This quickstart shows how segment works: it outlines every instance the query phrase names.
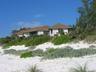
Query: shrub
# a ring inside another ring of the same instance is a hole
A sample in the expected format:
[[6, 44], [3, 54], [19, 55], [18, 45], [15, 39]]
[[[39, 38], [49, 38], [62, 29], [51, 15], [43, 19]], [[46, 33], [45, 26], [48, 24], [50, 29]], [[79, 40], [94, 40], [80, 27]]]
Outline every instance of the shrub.
[[29, 52], [22, 53], [20, 57], [23, 58], [32, 57], [32, 52], [31, 51]]
[[21, 56], [19, 57], [24, 58], [37, 56], [43, 56], [43, 52], [44, 54], [43, 50], [38, 49], [38, 50], [26, 52], [21, 54]]
[[48, 36], [38, 36], [36, 37], [32, 37], [31, 40], [30, 38], [26, 44], [26, 46], [33, 46], [37, 45], [50, 41], [50, 37]]
[[53, 42], [56, 46], [57, 45], [65, 43], [70, 42], [70, 37], [66, 35], [60, 35], [62, 36], [57, 36], [52, 39], [52, 44]]

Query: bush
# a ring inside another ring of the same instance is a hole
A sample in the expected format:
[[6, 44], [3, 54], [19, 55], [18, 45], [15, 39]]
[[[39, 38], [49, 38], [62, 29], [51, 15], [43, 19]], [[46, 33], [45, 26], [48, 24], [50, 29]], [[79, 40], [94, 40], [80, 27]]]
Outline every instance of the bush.
[[32, 52], [31, 51], [29, 52], [22, 53], [20, 57], [23, 58], [32, 57]]
[[56, 46], [57, 45], [65, 43], [70, 42], [70, 37], [65, 35], [60, 35], [62, 36], [57, 36], [52, 39], [52, 44], [53, 42]]
[[48, 36], [38, 36], [36, 37], [32, 37], [31, 40], [30, 38], [26, 44], [26, 46], [33, 46], [37, 45], [50, 41], [50, 37]]
[[0, 39], [0, 43], [3, 43], [4, 45], [3, 49], [4, 48], [8, 48], [13, 45], [20, 45], [33, 46], [37, 45], [50, 41], [51, 37], [49, 36], [33, 36], [35, 37], [27, 38], [14, 38], [14, 39], [10, 37], [11, 38], [7, 37], [9, 38], [2, 38]]
[[44, 54], [43, 50], [38, 49], [38, 50], [26, 52], [21, 54], [21, 56], [19, 57], [24, 58], [37, 56], [43, 56], [43, 52]]

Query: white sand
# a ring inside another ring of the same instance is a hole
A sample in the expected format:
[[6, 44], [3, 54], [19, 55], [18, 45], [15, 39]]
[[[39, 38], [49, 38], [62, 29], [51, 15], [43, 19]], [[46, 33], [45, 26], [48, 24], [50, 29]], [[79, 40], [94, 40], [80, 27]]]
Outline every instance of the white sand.
[[49, 48], [63, 48], [70, 47], [74, 49], [89, 48], [91, 46], [95, 46], [96, 49], [96, 43], [89, 44], [83, 41], [79, 41], [81, 42], [73, 43], [68, 43], [59, 45], [55, 45], [50, 42], [49, 42], [36, 46], [35, 50], [39, 49], [43, 49], [41, 50], [45, 51]]
[[10, 55], [5, 55], [1, 56], [0, 54], [0, 72], [17, 72], [15, 71], [23, 72], [27, 71], [31, 66], [36, 65], [37, 65], [38, 68], [44, 72], [70, 72], [70, 69], [79, 66], [77, 65], [82, 65], [83, 66], [87, 63], [88, 70], [95, 70], [96, 72], [96, 55], [83, 57], [84, 58], [60, 58], [52, 60], [46, 60], [40, 61], [40, 57], [29, 58], [25, 59], [21, 59], [18, 57]]
[[[26, 72], [31, 66], [36, 64], [38, 68], [44, 72], [71, 72], [70, 69], [79, 66], [77, 65], [81, 65], [84, 66], [87, 62], [88, 69], [91, 70], [95, 70], [96, 72], [96, 55], [87, 56], [78, 58], [61, 58], [50, 60], [42, 60], [42, 62], [40, 57], [36, 57], [24, 59], [19, 58], [18, 56], [8, 55], [2, 55], [2, 53], [0, 53], [0, 72], [17, 72], [15, 71], [22, 72]], [[96, 46], [95, 42], [94, 44], [83, 43], [85, 42], [81, 41], [77, 43], [73, 43], [58, 45], [52, 45], [54, 44], [47, 42], [49, 43], [45, 43], [37, 46], [36, 49], [41, 49], [45, 51], [47, 48], [63, 48], [67, 46], [69, 46], [75, 49], [85, 48], [89, 48], [91, 46]], [[29, 48], [27, 46], [26, 48], [23, 44], [23, 46], [13, 46], [8, 49], [12, 49], [19, 50], [25, 50]], [[0, 52], [4, 51], [2, 50], [4, 49], [0, 49]]]
[[13, 49], [18, 51], [19, 50], [27, 50], [29, 48], [24, 46], [26, 45], [20, 45], [22, 46], [18, 45], [16, 46], [12, 46], [6, 49], [7, 50]]
[[[78, 41], [80, 42], [74, 43], [73, 42], [59, 45], [54, 45], [53, 43], [49, 42], [42, 44], [41, 44], [37, 46], [36, 47], [34, 50], [41, 49], [44, 51], [45, 51], [50, 48], [63, 48], [70, 47], [74, 49], [88, 48], [91, 46], [94, 46], [96, 49], [96, 43], [93, 43], [89, 44], [83, 41]], [[20, 45], [22, 46], [19, 45], [17, 46], [12, 46], [6, 49], [7, 50], [13, 49], [18, 51], [19, 50], [26, 50], [30, 47], [25, 47], [25, 45]]]

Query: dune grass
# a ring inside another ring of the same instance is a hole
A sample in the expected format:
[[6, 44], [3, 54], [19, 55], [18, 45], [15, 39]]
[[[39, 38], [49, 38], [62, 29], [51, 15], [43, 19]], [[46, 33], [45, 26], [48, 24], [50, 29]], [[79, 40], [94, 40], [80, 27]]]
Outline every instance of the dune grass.
[[91, 48], [85, 49], [87, 48], [81, 49], [76, 49], [68, 48], [56, 49], [50, 48], [52, 49], [49, 49], [46, 51], [45, 52], [41, 50], [32, 51], [30, 52], [26, 52], [20, 55], [22, 56], [19, 57], [23, 58], [30, 57], [39, 56], [43, 58], [44, 59], [52, 59], [57, 58], [70, 57], [70, 58], [75, 57], [82, 57], [83, 56], [96, 54], [96, 49]]
[[34, 66], [33, 66], [27, 71], [30, 72], [43, 72], [39, 69], [38, 69], [36, 65]]

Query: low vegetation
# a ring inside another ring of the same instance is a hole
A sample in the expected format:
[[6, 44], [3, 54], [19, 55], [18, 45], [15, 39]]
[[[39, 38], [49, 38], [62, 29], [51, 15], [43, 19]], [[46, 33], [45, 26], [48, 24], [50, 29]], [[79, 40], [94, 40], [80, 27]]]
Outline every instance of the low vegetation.
[[55, 43], [53, 44], [57, 45], [70, 42], [71, 40], [69, 36], [65, 35], [60, 35], [62, 36], [57, 36], [52, 39], [52, 43]]
[[33, 66], [27, 71], [30, 72], [43, 72], [41, 70], [36, 67], [38, 66]]
[[82, 57], [83, 56], [96, 54], [96, 49], [91, 48], [89, 49], [84, 49], [86, 48], [82, 49], [75, 49], [69, 48], [59, 49], [55, 49], [51, 48], [53, 49], [48, 49], [47, 51], [43, 52], [42, 50], [38, 50], [29, 52], [22, 53], [20, 57], [23, 58], [32, 57], [36, 56], [40, 56], [44, 58], [42, 59], [52, 59], [57, 58], [68, 57], [72, 57], [70, 58], [75, 57]]
[[22, 53], [20, 57], [22, 58], [31, 57], [33, 56], [31, 51], [23, 53]]
[[66, 48], [64, 49], [49, 49], [45, 52], [44, 57], [45, 58], [51, 59], [56, 58], [69, 57], [82, 57], [83, 56], [96, 54], [96, 49], [78, 49], [78, 50], [70, 48]]
[[43, 56], [43, 51], [38, 49], [38, 50], [33, 51], [29, 51], [22, 53], [20, 57], [23, 58], [31, 57], [38, 56]]
[[35, 36], [27, 38], [18, 38], [14, 36], [14, 39], [12, 35], [12, 37], [2, 38], [0, 39], [0, 43], [4, 44], [4, 48], [8, 48], [13, 45], [23, 45], [30, 46], [34, 46], [47, 42], [51, 42], [55, 44], [56, 45], [57, 45], [69, 42], [71, 41], [70, 37], [66, 35], [64, 35], [52, 37], [45, 35], [47, 36]]
[[4, 47], [2, 48], [8, 48], [13, 45], [20, 45], [33, 46], [41, 44], [47, 42], [51, 40], [51, 37], [49, 36], [37, 36], [26, 38], [19, 38], [14, 36], [14, 39], [13, 36], [10, 37], [2, 38], [0, 38], [0, 43], [4, 44]]
[[51, 37], [47, 36], [36, 36], [38, 37], [33, 37], [27, 41], [25, 45], [28, 46], [33, 46], [37, 45], [50, 41]]
[[70, 72], [96, 72], [96, 71], [89, 71], [87, 65], [86, 64], [83, 66], [79, 65], [79, 66], [75, 68], [71, 68]]

